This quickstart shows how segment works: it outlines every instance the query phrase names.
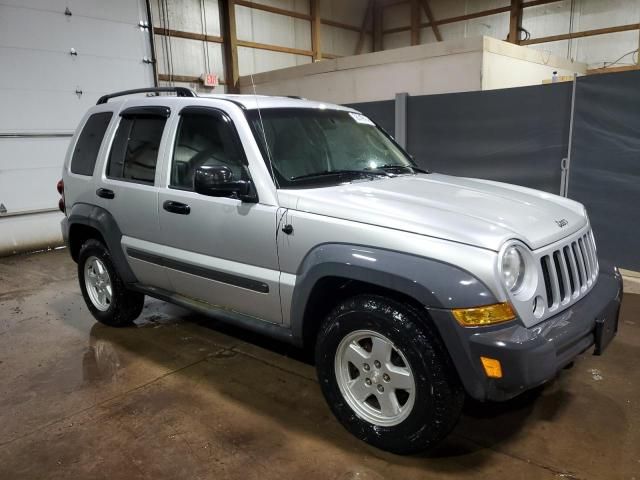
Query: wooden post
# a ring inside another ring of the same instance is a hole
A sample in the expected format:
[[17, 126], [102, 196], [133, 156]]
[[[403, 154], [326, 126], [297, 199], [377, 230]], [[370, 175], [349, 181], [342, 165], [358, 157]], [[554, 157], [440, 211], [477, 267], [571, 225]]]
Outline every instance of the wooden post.
[[430, 7], [428, 0], [420, 0], [425, 13], [433, 31], [437, 41], [442, 41], [442, 37], [438, 27], [438, 24], [435, 19]]
[[522, 0], [511, 0], [510, 17], [510, 25], [509, 32], [507, 40], [511, 43], [518, 44], [520, 43], [520, 37], [519, 33], [522, 25]]
[[416, 45], [420, 44], [420, 29], [421, 11], [420, 6], [417, 0], [411, 0], [411, 45]]
[[321, 38], [321, 20], [320, 11], [319, 0], [311, 0], [310, 4], [311, 16], [311, 30], [313, 58], [314, 61], [318, 61], [322, 59]]
[[369, 0], [364, 16], [362, 23], [358, 40], [355, 51], [356, 56], [357, 55], [361, 54], [363, 49], [367, 30], [373, 11], [375, 0]]
[[235, 0], [219, 0], [221, 16], [221, 21], [223, 33], [223, 44], [225, 60], [225, 78], [226, 88], [229, 93], [239, 93], [239, 88], [238, 83], [239, 77], [236, 28], [235, 9]]
[[373, 50], [374, 52], [383, 50], [384, 46], [383, 37], [383, 9], [379, 2], [375, 0], [373, 10]]

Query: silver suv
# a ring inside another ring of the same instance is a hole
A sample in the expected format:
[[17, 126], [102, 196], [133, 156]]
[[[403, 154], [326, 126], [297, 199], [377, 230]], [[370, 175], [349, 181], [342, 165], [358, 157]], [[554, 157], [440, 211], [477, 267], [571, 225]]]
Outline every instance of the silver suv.
[[116, 327], [130, 325], [141, 312], [147, 294], [300, 346], [313, 353], [321, 388], [336, 417], [355, 436], [389, 452], [410, 453], [433, 446], [450, 432], [460, 415], [465, 395], [478, 400], [506, 400], [545, 382], [590, 347], [599, 355], [615, 335], [622, 292], [620, 275], [615, 267], [599, 261], [586, 209], [576, 201], [521, 187], [483, 180], [452, 177], [421, 170], [395, 140], [364, 115], [350, 108], [291, 98], [235, 95], [200, 96], [184, 88], [157, 88], [121, 92], [101, 98], [85, 115], [70, 145], [60, 184], [63, 235], [78, 269], [80, 287], [89, 310], [98, 321]]

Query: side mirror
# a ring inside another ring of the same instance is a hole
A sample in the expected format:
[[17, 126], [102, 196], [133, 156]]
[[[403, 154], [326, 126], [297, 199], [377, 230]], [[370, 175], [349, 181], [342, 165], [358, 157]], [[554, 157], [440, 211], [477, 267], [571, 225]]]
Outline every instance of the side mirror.
[[204, 165], [197, 168], [194, 175], [194, 192], [204, 195], [218, 197], [237, 197], [242, 199], [249, 196], [252, 190], [250, 181], [240, 180], [234, 180], [232, 171], [226, 166], [208, 166]]

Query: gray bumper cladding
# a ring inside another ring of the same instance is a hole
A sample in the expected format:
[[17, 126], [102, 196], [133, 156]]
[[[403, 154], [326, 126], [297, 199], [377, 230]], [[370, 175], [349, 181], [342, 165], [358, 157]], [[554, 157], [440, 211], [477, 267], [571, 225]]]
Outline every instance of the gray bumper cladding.
[[[469, 394], [479, 400], [506, 400], [551, 379], [577, 356], [595, 344], [596, 320], [609, 319], [609, 324], [616, 325], [622, 296], [622, 284], [620, 275], [610, 265], [601, 265], [601, 273], [596, 285], [588, 295], [566, 310], [531, 328], [527, 328], [516, 321], [500, 326], [485, 328], [466, 328], [459, 326], [450, 313], [442, 310], [431, 312], [451, 355], [463, 383]], [[497, 359], [501, 362], [503, 375], [501, 379], [490, 379], [485, 374], [480, 361], [481, 356]]]

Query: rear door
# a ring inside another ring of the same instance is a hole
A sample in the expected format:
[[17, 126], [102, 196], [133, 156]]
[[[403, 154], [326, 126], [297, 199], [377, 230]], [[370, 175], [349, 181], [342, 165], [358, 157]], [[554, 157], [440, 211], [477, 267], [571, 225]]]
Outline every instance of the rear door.
[[145, 285], [166, 289], [171, 289], [163, 268], [154, 263], [146, 261], [139, 252], [153, 252], [159, 248], [160, 231], [158, 221], [158, 189], [156, 179], [159, 175], [159, 153], [165, 140], [165, 127], [171, 111], [168, 107], [159, 105], [128, 105], [120, 111], [117, 126], [110, 149], [107, 155], [105, 169], [95, 193], [101, 205], [112, 214], [123, 235], [122, 243], [132, 269], [139, 282]]
[[[201, 300], [217, 307], [230, 310], [274, 323], [282, 323], [279, 290], [279, 271], [276, 244], [276, 216], [277, 206], [260, 203], [246, 203], [236, 198], [204, 196], [193, 191], [194, 172], [200, 165], [223, 165], [230, 168], [235, 178], [252, 179], [244, 147], [231, 118], [222, 108], [195, 106], [187, 106], [180, 111], [173, 143], [169, 148], [170, 156], [166, 185], [159, 193], [159, 218], [165, 266], [174, 291], [187, 297]], [[184, 205], [182, 210], [175, 205]]]

